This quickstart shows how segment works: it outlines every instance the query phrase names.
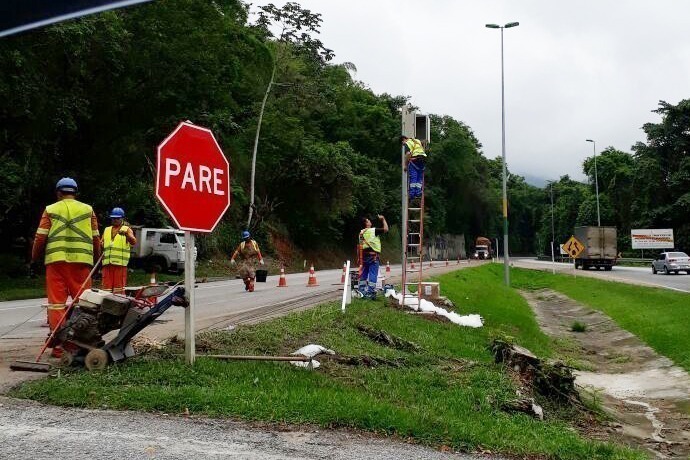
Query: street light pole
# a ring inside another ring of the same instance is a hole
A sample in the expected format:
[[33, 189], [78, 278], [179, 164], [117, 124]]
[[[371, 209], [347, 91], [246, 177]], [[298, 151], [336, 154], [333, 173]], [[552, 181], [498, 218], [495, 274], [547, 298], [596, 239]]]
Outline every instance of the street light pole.
[[596, 142], [590, 139], [586, 139], [587, 142], [593, 143], [594, 164], [595, 170], [595, 186], [596, 194], [597, 212], [598, 226], [601, 226], [600, 215], [599, 193], [598, 186], [597, 162], [596, 155]]
[[519, 22], [512, 22], [501, 26], [494, 24], [486, 24], [486, 28], [500, 29], [501, 33], [501, 81], [502, 115], [502, 192], [503, 196], [502, 207], [504, 234], [504, 281], [506, 286], [510, 286], [509, 258], [508, 237], [508, 212], [507, 189], [507, 173], [506, 160], [505, 137], [505, 112], [504, 69], [504, 47], [503, 34], [504, 28], [509, 28], [518, 26]]
[[554, 205], [553, 198], [553, 182], [551, 182], [550, 192], [551, 204], [551, 220], [552, 234], [551, 247], [552, 269], [552, 274], [555, 274], [555, 266], [554, 245], [555, 236], [554, 225], [554, 212], [553, 203]]

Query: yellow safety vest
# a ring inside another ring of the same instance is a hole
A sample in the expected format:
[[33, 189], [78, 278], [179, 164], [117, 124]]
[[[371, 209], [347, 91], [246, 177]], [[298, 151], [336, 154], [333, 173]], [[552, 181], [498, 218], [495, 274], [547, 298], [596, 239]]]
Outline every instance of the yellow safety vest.
[[375, 228], [369, 228], [363, 229], [360, 233], [360, 243], [363, 249], [369, 248], [378, 253], [382, 252], [381, 251], [381, 242], [379, 237], [375, 233]]
[[427, 157], [423, 146], [419, 140], [412, 138], [410, 138], [405, 142], [409, 149], [412, 157], [421, 156]]
[[51, 222], [51, 227], [48, 232], [45, 253], [45, 264], [63, 261], [70, 263], [81, 263], [93, 265], [93, 237], [98, 235], [98, 230], [92, 230], [91, 219], [93, 212], [92, 207], [73, 199], [64, 199], [46, 207], [46, 212]]
[[[104, 249], [103, 266], [108, 265], [127, 266], [130, 258], [130, 253], [131, 247], [125, 235], [116, 234], [114, 240], [112, 238], [112, 232], [113, 226], [105, 228], [103, 235], [103, 243]], [[130, 228], [124, 225], [119, 229], [126, 231]]]

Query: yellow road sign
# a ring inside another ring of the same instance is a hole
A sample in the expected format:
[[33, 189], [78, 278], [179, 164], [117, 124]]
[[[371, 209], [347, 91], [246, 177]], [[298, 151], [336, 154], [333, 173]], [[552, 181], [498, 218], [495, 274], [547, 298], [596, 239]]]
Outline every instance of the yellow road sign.
[[567, 252], [570, 257], [576, 258], [583, 252], [585, 248], [584, 244], [577, 239], [572, 235], [571, 238], [563, 245], [563, 249]]

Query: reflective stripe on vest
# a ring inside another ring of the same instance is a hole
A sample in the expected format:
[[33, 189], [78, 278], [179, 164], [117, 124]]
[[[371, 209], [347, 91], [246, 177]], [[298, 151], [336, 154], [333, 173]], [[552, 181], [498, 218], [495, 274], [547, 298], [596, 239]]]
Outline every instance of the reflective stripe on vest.
[[45, 208], [46, 212], [52, 223], [48, 233], [45, 254], [45, 264], [63, 261], [71, 263], [84, 263], [93, 266], [93, 232], [91, 227], [92, 207], [73, 199], [64, 199]]
[[369, 248], [378, 253], [382, 252], [381, 251], [381, 242], [379, 236], [376, 236], [374, 228], [363, 229], [360, 233], [360, 242], [364, 250]]
[[[104, 249], [103, 266], [108, 265], [127, 266], [130, 258], [130, 253], [131, 247], [125, 235], [116, 234], [114, 240], [112, 238], [112, 232], [113, 226], [105, 228], [103, 235], [103, 243]], [[129, 227], [122, 225], [120, 230], [128, 231]]]
[[419, 156], [426, 156], [423, 146], [419, 140], [411, 138], [405, 142], [410, 151], [412, 157]]

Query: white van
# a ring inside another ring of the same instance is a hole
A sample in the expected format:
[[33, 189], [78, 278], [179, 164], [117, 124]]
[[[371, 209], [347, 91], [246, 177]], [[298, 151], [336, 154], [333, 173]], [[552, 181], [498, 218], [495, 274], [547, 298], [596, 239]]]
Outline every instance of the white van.
[[[137, 240], [137, 244], [132, 248], [130, 264], [138, 267], [142, 267], [148, 272], [154, 272], [175, 271], [180, 272], [184, 271], [185, 259], [185, 249], [184, 232], [173, 228], [149, 228], [138, 226], [131, 226]], [[198, 249], [194, 247], [194, 260], [196, 261]]]

